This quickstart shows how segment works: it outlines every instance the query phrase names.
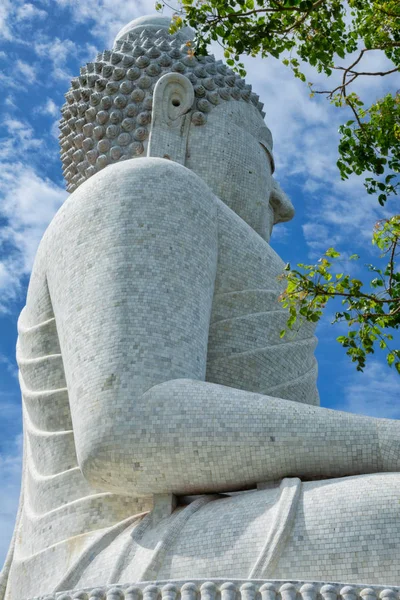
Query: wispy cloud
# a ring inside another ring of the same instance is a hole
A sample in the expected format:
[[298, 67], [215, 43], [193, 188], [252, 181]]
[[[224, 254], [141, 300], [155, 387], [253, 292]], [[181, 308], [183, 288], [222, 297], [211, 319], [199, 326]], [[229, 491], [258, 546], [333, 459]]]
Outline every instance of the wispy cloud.
[[0, 130], [3, 129], [3, 135], [0, 141], [0, 160], [3, 162], [14, 159], [17, 155], [17, 150], [24, 154], [28, 151], [37, 148], [41, 145], [41, 141], [37, 138], [35, 138], [34, 131], [31, 125], [25, 121], [6, 115], [2, 122], [0, 124]]
[[44, 10], [37, 7], [30, 3], [27, 3], [23, 0], [1, 0], [0, 5], [0, 37], [8, 41], [16, 41], [23, 44], [26, 41], [19, 35], [18, 26], [22, 26], [25, 30], [36, 19], [42, 19], [47, 16], [47, 12]]
[[77, 57], [80, 51], [74, 42], [68, 39], [61, 40], [59, 37], [50, 38], [46, 37], [38, 41], [34, 45], [34, 50], [38, 57], [43, 60], [49, 60], [52, 66], [52, 70], [51, 72], [54, 79], [59, 80], [69, 80], [73, 77], [67, 66], [68, 61], [73, 57]]
[[[3, 364], [10, 375], [16, 379], [18, 379], [18, 369], [17, 364], [15, 360], [11, 360], [8, 356], [1, 354], [0, 355], [0, 364]], [[0, 290], [1, 288], [1, 267], [0, 265]], [[2, 406], [2, 413], [3, 411], [3, 404]]]
[[145, 14], [154, 14], [155, 10], [155, 5], [154, 0], [87, 0], [84, 2], [76, 2], [76, 0], [56, 0], [59, 6], [70, 8], [72, 18], [78, 22], [87, 22], [91, 28], [91, 33], [110, 46], [115, 36], [121, 28], [132, 20]]
[[388, 370], [386, 365], [370, 358], [368, 366], [364, 373], [360, 373], [354, 370], [347, 378], [344, 378], [344, 396], [342, 401], [337, 408], [350, 412], [369, 416], [385, 418], [400, 419], [399, 384], [399, 376], [395, 370]]
[[352, 252], [356, 252], [360, 249], [367, 254], [374, 252], [371, 242], [373, 227], [378, 220], [389, 217], [392, 208], [389, 204], [384, 208], [379, 205], [375, 196], [367, 194], [361, 178], [355, 176], [345, 182], [335, 179], [322, 184], [313, 189], [310, 179], [306, 182], [306, 191], [310, 190], [309, 197], [309, 204], [312, 208], [309, 212], [309, 216], [303, 227], [304, 237], [310, 249], [310, 256], [314, 257], [327, 249], [327, 239], [330, 245], [340, 250], [346, 249], [351, 244], [353, 248]]
[[19, 7], [16, 11], [15, 17], [17, 21], [26, 21], [38, 18], [41, 19], [47, 17], [47, 12], [34, 6], [34, 5], [30, 3], [26, 3]]
[[18, 73], [23, 77], [24, 81], [29, 82], [27, 83], [32, 84], [36, 79], [36, 70], [34, 66], [25, 62], [21, 60], [17, 60], [16, 63], [16, 68]]
[[0, 217], [7, 223], [0, 229], [0, 246], [7, 247], [7, 254], [0, 262], [0, 284], [1, 294], [0, 311], [6, 311], [10, 300], [14, 299], [20, 288], [23, 277], [29, 275], [37, 247], [47, 225], [66, 197], [66, 192], [47, 178], [40, 177], [33, 168], [20, 163], [3, 163], [0, 175], [0, 190], [1, 206]]
[[12, 5], [10, 0], [3, 0], [0, 4], [0, 38], [3, 38], [9, 41], [12, 37], [9, 25], [9, 19], [12, 9]]
[[55, 117], [59, 115], [60, 110], [56, 103], [50, 98], [47, 98], [45, 104], [40, 107], [39, 107], [38, 111], [42, 114], [52, 116], [50, 117]]
[[34, 167], [15, 160], [16, 156], [25, 156], [34, 149], [39, 151], [42, 147], [42, 141], [36, 138], [32, 127], [24, 121], [7, 116], [1, 125], [6, 133], [0, 143], [0, 218], [3, 222], [0, 232], [0, 288], [1, 292], [0, 311], [8, 310], [8, 302], [16, 297], [24, 277], [29, 274], [38, 243], [46, 227], [66, 196], [66, 191], [48, 179], [40, 176]]
[[8, 109], [13, 109], [17, 108], [13, 95], [9, 94], [5, 99], [4, 102]]
[[282, 223], [278, 223], [280, 224], [275, 225], [272, 232], [271, 241], [272, 245], [276, 242], [284, 243], [288, 240], [289, 236], [289, 230], [288, 226]]

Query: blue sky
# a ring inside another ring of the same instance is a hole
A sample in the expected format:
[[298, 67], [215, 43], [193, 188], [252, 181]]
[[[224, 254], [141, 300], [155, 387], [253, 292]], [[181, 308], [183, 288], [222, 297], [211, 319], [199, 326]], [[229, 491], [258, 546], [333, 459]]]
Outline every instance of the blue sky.
[[[29, 275], [37, 245], [46, 227], [66, 197], [59, 159], [57, 121], [70, 78], [78, 74], [80, 65], [94, 58], [96, 52], [110, 46], [119, 28], [138, 16], [154, 12], [154, 0], [0, 0], [0, 490], [0, 566], [4, 560], [12, 530], [18, 501], [21, 459], [21, 413], [15, 354], [17, 317], [24, 303]], [[341, 183], [336, 166], [337, 154], [338, 126], [345, 116], [321, 97], [311, 99], [306, 86], [293, 78], [289, 71], [274, 60], [247, 59], [248, 80], [265, 103], [266, 121], [274, 136], [277, 178], [296, 206], [296, 217], [292, 222], [276, 227], [271, 242], [282, 257], [292, 263], [314, 261], [332, 244], [346, 256], [354, 252], [361, 254], [360, 264], [350, 264], [354, 276], [363, 277], [362, 263], [374, 260], [370, 240], [373, 225], [378, 219], [399, 211], [396, 199], [383, 211], [374, 197], [367, 197], [360, 178]], [[373, 358], [364, 374], [357, 373], [334, 338], [341, 334], [340, 326], [331, 326], [332, 313], [328, 313], [319, 325], [319, 388], [323, 406], [381, 417], [400, 418], [399, 376], [385, 365], [383, 356]], [[371, 99], [381, 96], [389, 82], [375, 78], [359, 83], [358, 92]], [[368, 68], [384, 67], [381, 56], [374, 55], [368, 58]], [[320, 80], [310, 69], [306, 69], [309, 80], [316, 83]], [[389, 83], [392, 90], [400, 87], [400, 79]]]

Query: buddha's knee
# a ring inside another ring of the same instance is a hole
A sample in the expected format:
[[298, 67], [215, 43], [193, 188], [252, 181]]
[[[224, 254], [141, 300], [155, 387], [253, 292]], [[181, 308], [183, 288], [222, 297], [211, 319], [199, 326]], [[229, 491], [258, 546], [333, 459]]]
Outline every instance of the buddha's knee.
[[386, 579], [390, 581], [395, 575], [400, 554], [400, 526], [399, 513], [400, 491], [400, 473], [378, 473], [337, 479], [304, 483], [300, 502], [290, 539], [286, 545], [274, 576], [280, 578], [301, 576], [305, 578], [316, 580], [321, 577], [321, 564], [315, 562], [315, 548], [324, 548], [324, 553], [329, 559], [329, 563], [323, 568], [323, 577], [329, 580], [339, 580], [354, 581], [364, 580], [374, 583]]

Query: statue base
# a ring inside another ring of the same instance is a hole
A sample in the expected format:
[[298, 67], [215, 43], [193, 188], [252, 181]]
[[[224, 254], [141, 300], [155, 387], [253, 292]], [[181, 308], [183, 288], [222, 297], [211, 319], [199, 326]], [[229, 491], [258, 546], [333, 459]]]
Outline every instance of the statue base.
[[194, 579], [190, 580], [143, 582], [132, 584], [113, 585], [59, 592], [52, 595], [39, 596], [30, 600], [319, 600], [399, 600], [400, 587], [390, 586], [358, 584], [347, 584], [336, 582], [315, 582], [272, 580], [235, 580], [213, 579], [205, 580]]

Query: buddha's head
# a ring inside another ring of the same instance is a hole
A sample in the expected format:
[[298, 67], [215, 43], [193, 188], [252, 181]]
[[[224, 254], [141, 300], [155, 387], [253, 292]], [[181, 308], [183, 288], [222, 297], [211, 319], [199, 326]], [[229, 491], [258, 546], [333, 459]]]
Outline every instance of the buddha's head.
[[190, 125], [188, 133], [185, 166], [200, 176], [223, 201], [261, 235], [268, 240], [273, 224], [293, 218], [293, 206], [273, 178], [272, 136], [264, 121], [263, 106], [248, 84], [214, 56], [192, 56], [190, 43], [193, 33], [186, 28], [173, 35], [169, 35], [170, 18], [152, 15], [135, 20], [122, 29], [117, 36], [112, 50], [98, 54], [96, 60], [82, 68], [80, 76], [72, 80], [71, 90], [67, 92], [60, 128], [61, 157], [68, 191], [72, 192], [87, 179], [110, 164], [128, 159], [146, 157], [152, 120], [153, 94], [157, 81], [166, 73], [179, 73], [186, 77], [193, 87], [194, 101], [190, 109]]

